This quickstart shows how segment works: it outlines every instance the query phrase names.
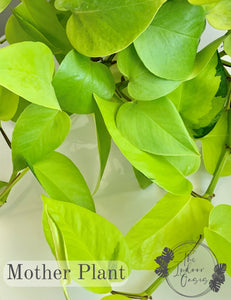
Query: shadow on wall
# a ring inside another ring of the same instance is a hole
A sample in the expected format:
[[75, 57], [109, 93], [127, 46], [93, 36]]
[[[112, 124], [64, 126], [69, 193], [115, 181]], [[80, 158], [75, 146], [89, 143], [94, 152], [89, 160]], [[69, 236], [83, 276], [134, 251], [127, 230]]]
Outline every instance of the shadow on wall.
[[14, 7], [20, 3], [20, 1], [18, 0], [12, 0], [12, 1], [8, 7], [0, 14], [0, 35], [1, 37], [4, 33], [5, 27], [6, 22], [8, 18], [11, 13], [11, 8]]

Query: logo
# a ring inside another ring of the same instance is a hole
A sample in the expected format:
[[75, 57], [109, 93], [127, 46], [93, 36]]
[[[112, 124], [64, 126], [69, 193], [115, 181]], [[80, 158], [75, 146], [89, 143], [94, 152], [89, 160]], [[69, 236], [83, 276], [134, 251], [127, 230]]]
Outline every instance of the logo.
[[160, 277], [165, 278], [170, 288], [183, 297], [194, 298], [202, 296], [210, 292], [219, 292], [221, 285], [225, 283], [225, 278], [226, 264], [218, 262], [214, 253], [210, 250], [208, 246], [202, 243], [190, 241], [178, 245], [172, 249], [165, 247], [162, 252], [162, 255], [158, 256], [155, 261], [158, 265], [154, 272]]

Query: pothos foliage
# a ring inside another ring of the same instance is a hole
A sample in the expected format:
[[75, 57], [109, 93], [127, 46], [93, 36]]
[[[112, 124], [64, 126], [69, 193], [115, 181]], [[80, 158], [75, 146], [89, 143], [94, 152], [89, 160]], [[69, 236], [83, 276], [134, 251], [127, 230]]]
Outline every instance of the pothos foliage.
[[[156, 270], [155, 258], [160, 255], [165, 247], [172, 248], [176, 245], [187, 240], [197, 241], [203, 233], [209, 245], [221, 262], [227, 263], [227, 273], [231, 276], [231, 237], [230, 230], [231, 206], [223, 205], [214, 208], [210, 202], [218, 177], [231, 175], [231, 106], [231, 88], [229, 68], [231, 64], [223, 59], [223, 55], [231, 55], [231, 2], [227, 0], [112, 0], [81, 1], [75, 0], [22, 0], [9, 17], [5, 31], [7, 43], [0, 51], [0, 120], [16, 122], [11, 143], [0, 125], [1, 133], [12, 150], [13, 170], [9, 183], [0, 181], [0, 204], [4, 204], [14, 184], [30, 169], [50, 198], [44, 196], [43, 226], [46, 239], [56, 259], [63, 262], [74, 271], [75, 267], [72, 261], [83, 260], [105, 260], [122, 261], [127, 264], [129, 270]], [[112, 139], [133, 167], [136, 178], [143, 189], [154, 182], [168, 192], [125, 236], [111, 223], [96, 213], [93, 197], [82, 175], [75, 164], [67, 157], [55, 151], [64, 141], [70, 129], [71, 114], [92, 114], [95, 120], [100, 162], [100, 172], [96, 192], [106, 166]], [[214, 176], [204, 196], [196, 195], [187, 176], [197, 171], [201, 162], [201, 156], [197, 144], [198, 139], [202, 144], [203, 159], [207, 171]], [[198, 52], [198, 45], [207, 20], [215, 28], [225, 30], [224, 35]], [[103, 286], [87, 288], [96, 293], [107, 293], [111, 291], [111, 282]], [[105, 300], [128, 299], [129, 293], [105, 296]], [[0, 0], [0, 13], [8, 6], [10, 0]], [[138, 297], [149, 297], [153, 290], [149, 289]], [[74, 272], [64, 285], [68, 284], [71, 279], [79, 281]], [[216, 50], [223, 42], [224, 52]], [[54, 57], [58, 65], [55, 71]], [[179, 262], [185, 257], [178, 257]]]

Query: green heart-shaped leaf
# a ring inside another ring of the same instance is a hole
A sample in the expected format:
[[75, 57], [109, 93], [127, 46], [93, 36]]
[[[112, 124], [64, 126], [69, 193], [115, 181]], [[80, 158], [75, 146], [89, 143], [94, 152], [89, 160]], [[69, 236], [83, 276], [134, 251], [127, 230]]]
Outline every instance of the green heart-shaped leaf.
[[91, 210], [95, 211], [94, 203], [87, 185], [82, 175], [78, 169], [72, 161], [68, 158], [62, 154], [57, 152], [53, 152], [31, 166], [33, 172], [42, 186], [49, 196], [58, 200], [74, 203]]
[[69, 10], [73, 13], [67, 24], [67, 34], [74, 48], [81, 53], [87, 56], [105, 56], [121, 50], [125, 48], [135, 40], [139, 34], [145, 30], [152, 20], [159, 7], [166, 1], [164, 0], [125, 0], [116, 0], [112, 1], [102, 0], [90, 1], [62, 0], [56, 0], [55, 3], [56, 8], [60, 10]]
[[16, 171], [22, 169], [28, 165], [32, 165], [43, 158], [46, 155], [54, 150], [61, 145], [68, 133], [70, 128], [70, 118], [66, 113], [59, 111], [31, 104], [21, 114], [15, 126], [12, 138], [12, 154], [14, 169]]
[[137, 38], [134, 43], [137, 53], [146, 67], [156, 76], [172, 80], [185, 80], [192, 72], [200, 36], [204, 29], [205, 25], [205, 18], [203, 8], [200, 6], [195, 6], [188, 3], [187, 0], [169, 0], [159, 10], [151, 24], [146, 30], [146, 31]]
[[132, 45], [127, 48], [118, 54], [117, 63], [119, 70], [129, 79], [128, 88], [128, 92], [134, 99], [142, 101], [145, 100], [153, 100], [161, 97], [166, 95], [172, 91], [180, 85], [181, 81], [172, 81], [157, 77], [146, 68], [138, 56], [133, 45]]
[[41, 43], [27, 42], [22, 42], [5, 47], [0, 50], [0, 85], [31, 102], [37, 104], [47, 107], [56, 109], [60, 108], [53, 88], [51, 84], [54, 70], [54, 60], [51, 52], [48, 47]]
[[209, 23], [214, 27], [221, 30], [227, 30], [231, 29], [231, 1], [229, 0], [222, 0], [217, 3], [207, 4], [209, 5], [204, 5], [204, 8], [206, 12], [206, 17]]
[[[138, 223], [133, 226], [126, 236], [126, 240], [131, 251], [132, 261], [134, 269], [143, 270], [153, 270], [158, 266], [154, 259], [161, 254], [164, 248], [167, 247], [173, 250], [176, 245], [188, 241], [197, 241], [200, 235], [203, 234], [203, 229], [208, 223], [209, 214], [213, 206], [209, 201], [201, 198], [195, 198], [190, 195], [176, 196], [170, 194], [166, 194]], [[186, 257], [183, 251], [175, 262], [173, 261], [173, 266], [177, 264]]]
[[72, 279], [79, 283], [84, 285], [84, 287], [97, 293], [107, 293], [111, 291], [111, 285], [109, 280], [102, 280], [95, 283], [98, 280], [92, 280], [87, 277], [84, 281], [79, 279], [79, 273], [76, 268], [76, 263], [79, 261], [84, 261], [92, 263], [102, 261], [107, 261], [109, 266], [111, 262], [120, 261], [126, 264], [129, 272], [130, 268], [130, 253], [124, 237], [117, 227], [99, 215], [89, 210], [72, 203], [58, 201], [42, 196], [44, 204], [43, 225], [45, 236], [50, 247], [54, 255], [56, 254], [52, 234], [49, 225], [49, 218], [54, 222], [62, 237], [63, 241], [62, 247], [65, 249], [65, 259], [71, 272], [70, 274]]
[[222, 204], [215, 207], [211, 212], [209, 219], [209, 225], [207, 229], [206, 227], [204, 232], [206, 241], [211, 250], [215, 253], [219, 263], [225, 263], [227, 266], [227, 272], [231, 277], [231, 258], [230, 254], [231, 250], [231, 233], [230, 229], [231, 225], [231, 206]]
[[198, 76], [191, 80], [183, 82], [180, 87], [167, 96], [172, 100], [180, 114], [189, 131], [196, 139], [204, 136], [212, 130], [220, 116], [221, 111], [223, 110], [226, 99], [227, 91], [228, 93], [226, 75], [217, 53], [216, 53], [207, 66]]
[[[116, 114], [121, 105], [120, 103], [116, 103], [116, 97], [114, 100], [115, 102], [106, 101], [100, 98], [95, 95], [96, 101], [104, 119], [107, 128], [114, 141], [124, 155], [136, 169], [142, 172], [145, 176], [165, 189], [176, 194], [184, 194], [192, 191], [192, 184], [184, 177], [183, 173], [187, 173], [193, 169], [197, 169], [199, 160], [191, 156], [190, 164], [187, 156], [187, 162], [181, 157], [174, 160], [174, 157], [170, 157], [151, 154], [141, 150], [124, 137], [118, 129], [115, 120]], [[171, 177], [171, 181], [167, 179]]]
[[64, 59], [55, 75], [53, 82], [57, 97], [62, 108], [68, 112], [88, 114], [94, 112], [95, 104], [93, 97], [93, 93], [94, 93], [106, 99], [111, 99], [114, 93], [115, 85], [113, 77], [108, 68], [104, 65], [96, 62], [92, 62], [89, 58], [84, 56], [73, 50], [72, 50]]
[[142, 150], [156, 155], [177, 156], [185, 155], [198, 157], [199, 154], [195, 144], [189, 135], [179, 114], [169, 99], [163, 97], [150, 102], [124, 103], [119, 109], [117, 113], [116, 120], [117, 126], [121, 133], [133, 144], [137, 147]]

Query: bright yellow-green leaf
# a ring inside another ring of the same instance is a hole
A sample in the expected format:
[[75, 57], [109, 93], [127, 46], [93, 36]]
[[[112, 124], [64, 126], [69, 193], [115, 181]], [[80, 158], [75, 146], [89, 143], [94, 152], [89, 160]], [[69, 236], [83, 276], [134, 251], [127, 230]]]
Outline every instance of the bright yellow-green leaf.
[[227, 30], [231, 29], [231, 1], [229, 0], [222, 0], [217, 3], [213, 3], [208, 5], [204, 5], [205, 10], [207, 19], [210, 24], [211, 25], [217, 29], [223, 30]]
[[22, 42], [5, 47], [0, 50], [0, 85], [1, 85], [18, 95], [33, 103], [41, 105], [49, 108], [60, 109], [53, 87], [51, 83], [54, 71], [54, 60], [51, 52], [48, 47], [41, 43], [27, 42]]
[[[177, 194], [185, 194], [192, 191], [192, 186], [190, 182], [184, 177], [183, 172], [187, 173], [192, 167], [191, 165], [185, 166], [184, 159], [180, 158], [183, 162], [182, 166], [178, 157], [174, 164], [174, 157], [165, 157], [158, 155], [154, 155], [141, 150], [126, 139], [117, 128], [115, 120], [116, 114], [121, 104], [114, 102], [106, 101], [100, 98], [95, 95], [95, 98], [104, 119], [106, 126], [114, 141], [120, 149], [121, 151], [134, 167], [140, 171], [148, 178], [162, 187], [168, 191]], [[197, 164], [192, 166], [197, 169], [198, 165], [198, 162]], [[177, 169], [176, 164], [181, 170]]]
[[[172, 195], [168, 193], [136, 224], [131, 229], [126, 236], [126, 240], [129, 246], [131, 252], [133, 268], [141, 270], [153, 270], [158, 266], [154, 259], [161, 254], [164, 248], [167, 247], [173, 250], [177, 244], [183, 243], [186, 241], [197, 241], [202, 233], [203, 234], [204, 227], [208, 225], [209, 214], [213, 206], [209, 201], [201, 198], [195, 198], [190, 195], [178, 196]], [[174, 264], [178, 264], [178, 261], [184, 259], [185, 253], [182, 252]]]
[[142, 101], [147, 100], [153, 100], [161, 97], [166, 95], [179, 86], [181, 82], [179, 81], [173, 81], [160, 78], [151, 73], [144, 65], [138, 56], [133, 45], [132, 45], [127, 48], [118, 54], [117, 61], [117, 65], [121, 72], [129, 79], [128, 88], [128, 92], [134, 99]]
[[88, 187], [82, 175], [79, 170], [71, 160], [62, 154], [57, 152], [52, 152], [31, 166], [33, 172], [42, 186], [49, 196], [58, 200], [74, 203], [91, 210], [95, 212], [95, 206]]
[[0, 120], [5, 121], [7, 121], [11, 119], [15, 114], [17, 110], [19, 99], [18, 95], [15, 94], [11, 92], [5, 88], [0, 86]]
[[202, 7], [189, 4], [187, 0], [169, 0], [162, 6], [156, 15], [151, 24], [134, 42], [135, 47], [138, 54], [145, 66], [154, 74], [159, 77], [171, 80], [184, 80], [192, 73], [200, 37], [205, 27], [205, 15]]
[[188, 0], [189, 2], [190, 3], [196, 5], [200, 5], [207, 4], [216, 3], [220, 1], [223, 1], [221, 0]]
[[44, 204], [43, 225], [44, 231], [48, 244], [49, 244], [54, 255], [56, 254], [51, 231], [50, 232], [48, 215], [55, 224], [62, 237], [62, 248], [65, 249], [65, 256], [69, 269], [71, 269], [71, 278], [80, 284], [83, 282], [85, 288], [86, 288], [97, 293], [109, 293], [111, 290], [111, 285], [109, 280], [104, 280], [98, 281], [98, 286], [86, 286], [87, 278], [84, 282], [79, 279], [79, 275], [75, 268], [76, 268], [75, 262], [80, 261], [92, 262], [107, 261], [109, 267], [111, 261], [117, 261], [125, 263], [127, 266], [129, 272], [130, 268], [130, 253], [124, 237], [118, 229], [117, 227], [99, 215], [89, 210], [75, 204], [66, 202], [58, 201], [42, 196]]
[[227, 265], [227, 272], [231, 277], [231, 258], [230, 254], [231, 250], [231, 206], [222, 204], [215, 207], [211, 212], [209, 219], [209, 224], [208, 228], [205, 228], [205, 235], [206, 241], [209, 247], [215, 254], [217, 258], [219, 263], [223, 263]]
[[66, 113], [59, 111], [31, 104], [23, 112], [20, 116], [15, 126], [12, 138], [12, 157], [15, 171], [22, 169], [28, 165], [33, 165], [62, 144], [68, 133], [70, 128], [70, 118]]
[[116, 124], [121, 133], [135, 146], [142, 150], [156, 155], [175, 156], [195, 156], [195, 159], [199, 158], [199, 154], [196, 145], [189, 135], [183, 122], [178, 112], [170, 100], [165, 97], [148, 102], [124, 103], [119, 109], [116, 116]]
[[[222, 115], [213, 130], [206, 136], [201, 140], [202, 144], [203, 154], [203, 158], [206, 170], [211, 174], [214, 174], [215, 171], [219, 160], [221, 156], [225, 150], [226, 146], [228, 143], [229, 134], [228, 133], [229, 131], [228, 126], [229, 128], [228, 121], [228, 112], [224, 111]], [[231, 155], [230, 155], [227, 160], [225, 165], [221, 173], [221, 176], [227, 176], [231, 175]]]
[[164, 0], [116, 0], [112, 1], [104, 0], [87, 1], [65, 0], [56, 0], [55, 3], [56, 8], [60, 10], [69, 10], [73, 13], [67, 24], [67, 34], [74, 48], [81, 53], [87, 56], [105, 56], [121, 50], [125, 48], [130, 44], [145, 30], [152, 20], [159, 7], [166, 1]]
[[231, 55], [231, 35], [228, 35], [224, 42], [224, 50], [230, 57]]
[[198, 76], [191, 80], [183, 82], [180, 87], [171, 93], [168, 98], [172, 100], [180, 114], [189, 131], [196, 139], [204, 136], [210, 132], [216, 123], [224, 106], [228, 90], [227, 89], [227, 81], [225, 72], [216, 52], [208, 65]]
[[114, 93], [115, 85], [113, 77], [109, 69], [105, 65], [93, 62], [89, 58], [84, 56], [73, 50], [71, 50], [64, 59], [54, 77], [53, 84], [57, 97], [62, 108], [69, 112], [83, 114], [81, 113], [88, 114], [94, 112], [95, 108], [95, 102], [93, 96], [94, 93], [106, 99], [111, 99]]
[[0, 0], [0, 13], [8, 6], [11, 1], [12, 0]]

